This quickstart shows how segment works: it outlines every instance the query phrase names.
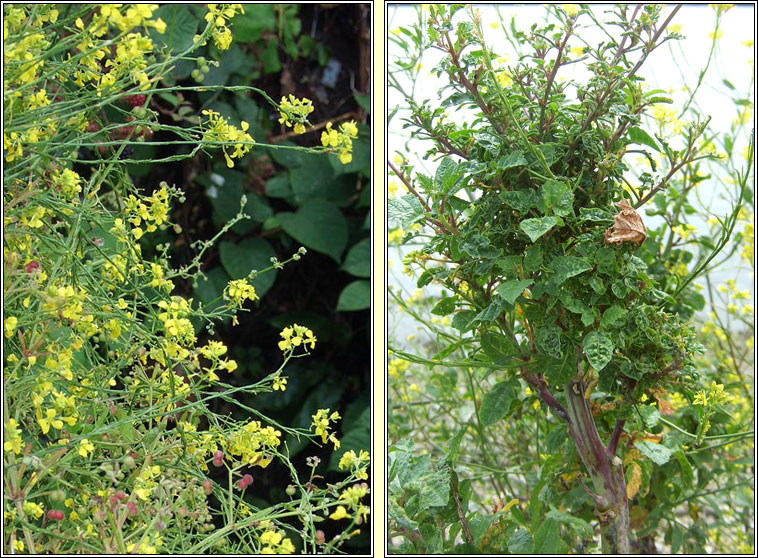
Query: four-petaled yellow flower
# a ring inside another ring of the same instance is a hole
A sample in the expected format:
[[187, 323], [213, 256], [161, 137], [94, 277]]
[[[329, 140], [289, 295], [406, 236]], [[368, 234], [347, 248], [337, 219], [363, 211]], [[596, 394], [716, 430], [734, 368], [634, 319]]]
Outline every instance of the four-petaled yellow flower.
[[280, 350], [285, 351], [288, 349], [300, 346], [307, 347], [310, 343], [310, 348], [314, 350], [317, 339], [314, 336], [311, 330], [303, 326], [294, 323], [292, 326], [286, 327], [280, 332], [280, 336], [284, 339], [278, 343]]

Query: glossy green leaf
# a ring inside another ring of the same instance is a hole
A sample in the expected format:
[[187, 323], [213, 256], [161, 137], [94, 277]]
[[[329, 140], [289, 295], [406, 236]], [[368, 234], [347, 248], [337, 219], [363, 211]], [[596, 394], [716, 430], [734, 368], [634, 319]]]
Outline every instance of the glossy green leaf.
[[371, 263], [370, 259], [371, 253], [371, 240], [367, 238], [358, 242], [349, 250], [341, 267], [341, 269], [354, 276], [359, 277], [366, 278], [370, 277], [371, 267]]
[[370, 308], [371, 300], [371, 290], [369, 281], [362, 280], [358, 280], [347, 285], [340, 294], [336, 308], [337, 311], [356, 311], [363, 310]]

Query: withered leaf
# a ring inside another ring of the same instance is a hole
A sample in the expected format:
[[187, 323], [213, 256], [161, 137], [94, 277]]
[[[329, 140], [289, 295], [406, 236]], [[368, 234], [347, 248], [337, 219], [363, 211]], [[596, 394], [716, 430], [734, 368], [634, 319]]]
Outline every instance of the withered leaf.
[[640, 246], [647, 237], [647, 231], [641, 217], [625, 198], [615, 204], [621, 209], [620, 213], [614, 215], [614, 225], [605, 231], [604, 238], [606, 243], [610, 243], [633, 242], [636, 246]]

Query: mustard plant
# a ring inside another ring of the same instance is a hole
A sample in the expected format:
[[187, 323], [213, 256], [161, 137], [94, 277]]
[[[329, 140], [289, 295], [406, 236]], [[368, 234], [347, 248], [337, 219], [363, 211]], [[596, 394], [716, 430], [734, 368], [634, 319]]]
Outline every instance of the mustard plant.
[[[128, 172], [133, 144], [193, 146], [189, 152], [150, 161], [173, 161], [220, 149], [229, 168], [256, 147], [244, 121], [237, 125], [210, 109], [185, 118], [183, 126], [161, 123], [151, 101], [154, 95], [183, 89], [163, 86], [171, 66], [184, 59], [206, 66], [191, 53], [210, 40], [220, 51], [230, 46], [234, 16], [245, 10], [240, 4], [209, 4], [204, 26], [183, 52], [156, 48], [149, 32], [171, 33], [171, 25], [157, 16], [158, 5], [10, 5], [4, 6], [3, 257], [3, 478], [4, 548], [7, 553], [256, 553], [335, 552], [364, 526], [368, 515], [366, 477], [368, 453], [341, 459], [346, 478], [327, 487], [318, 474], [304, 480], [292, 464], [283, 435], [340, 448], [333, 428], [340, 415], [325, 410], [314, 417], [311, 429], [287, 427], [236, 401], [235, 395], [286, 391], [288, 362], [308, 355], [319, 343], [310, 329], [294, 324], [282, 330], [281, 359], [262, 380], [236, 388], [225, 381], [238, 367], [223, 343], [213, 339], [213, 323], [251, 310], [259, 298], [251, 281], [266, 272], [298, 261], [305, 248], [228, 283], [216, 304], [205, 306], [179, 294], [182, 282], [200, 279], [203, 254], [235, 224], [247, 218], [244, 196], [237, 215], [210, 240], [193, 243], [194, 258], [184, 266], [172, 268], [169, 243], [158, 246], [154, 258], [143, 257], [142, 242], [159, 231], [179, 231], [171, 221], [172, 205], [185, 202], [182, 188], [162, 181], [146, 191], [136, 188]], [[260, 507], [244, 493], [274, 460], [288, 468], [295, 491], [280, 502]], [[307, 124], [307, 98], [277, 103], [261, 89], [239, 86], [236, 91], [259, 95], [302, 131]], [[234, 417], [211, 413], [209, 404], [219, 399], [240, 407]], [[338, 535], [327, 541], [315, 526], [338, 520]], [[350, 149], [345, 138], [337, 147], [289, 148], [322, 154]], [[225, 471], [223, 483], [209, 479], [210, 466]], [[151, 142], [158, 131], [176, 139]]]

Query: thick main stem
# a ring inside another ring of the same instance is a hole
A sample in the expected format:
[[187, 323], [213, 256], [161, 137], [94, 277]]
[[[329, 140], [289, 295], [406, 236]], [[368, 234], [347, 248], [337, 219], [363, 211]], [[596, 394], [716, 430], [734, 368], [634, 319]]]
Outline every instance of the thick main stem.
[[565, 387], [567, 405], [566, 409], [569, 416], [569, 433], [592, 481], [593, 490], [586, 489], [595, 502], [596, 512], [601, 528], [602, 548], [604, 554], [628, 554], [630, 550], [628, 504], [622, 463], [614, 464], [614, 457], [600, 439], [588, 402], [584, 396], [586, 386], [582, 380], [569, 382]]

